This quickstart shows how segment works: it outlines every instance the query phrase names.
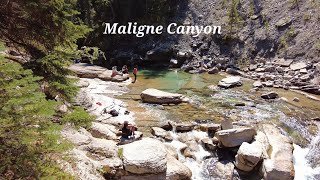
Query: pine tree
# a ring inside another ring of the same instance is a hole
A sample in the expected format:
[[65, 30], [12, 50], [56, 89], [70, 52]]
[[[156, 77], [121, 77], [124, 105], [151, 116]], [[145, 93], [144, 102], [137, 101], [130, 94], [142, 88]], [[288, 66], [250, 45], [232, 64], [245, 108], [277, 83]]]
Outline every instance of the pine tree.
[[72, 178], [67, 174], [63, 173], [56, 165], [51, 157], [57, 153], [67, 149], [68, 145], [61, 140], [59, 135], [61, 126], [51, 122], [51, 118], [55, 113], [55, 108], [59, 103], [51, 100], [46, 100], [45, 95], [39, 87], [39, 83], [42, 78], [33, 75], [31, 70], [24, 69], [18, 64], [0, 57], [0, 116], [0, 179], [30, 179], [42, 177], [50, 177], [55, 179], [62, 178]]

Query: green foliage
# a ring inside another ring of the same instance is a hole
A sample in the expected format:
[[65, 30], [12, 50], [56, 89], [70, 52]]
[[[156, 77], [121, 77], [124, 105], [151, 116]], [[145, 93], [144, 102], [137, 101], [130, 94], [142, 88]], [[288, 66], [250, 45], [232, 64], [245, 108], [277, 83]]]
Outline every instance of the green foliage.
[[105, 55], [104, 54], [99, 48], [95, 47], [84, 47], [82, 48], [76, 52], [75, 58], [81, 60], [81, 62], [93, 64], [93, 62], [98, 60], [105, 61], [106, 59]]
[[0, 52], [5, 50], [5, 46], [4, 43], [3, 44], [0, 40]]
[[239, 2], [241, 2], [238, 0], [231, 0], [228, 11], [228, 26], [229, 36], [231, 36], [237, 29], [241, 24], [242, 23], [242, 19], [238, 11]]
[[264, 13], [261, 13], [262, 21], [264, 26], [268, 33], [270, 26], [269, 21], [267, 17]]
[[72, 74], [71, 71], [66, 68], [70, 63], [70, 60], [72, 56], [73, 51], [66, 49], [58, 49], [40, 59], [36, 61], [31, 63], [30, 66], [37, 75], [44, 77], [44, 81], [46, 82], [48, 87], [46, 93], [52, 98], [57, 96], [61, 99], [69, 101], [77, 94], [78, 88], [74, 84], [75, 80], [67, 77], [67, 75]]
[[82, 127], [89, 128], [91, 126], [91, 122], [95, 119], [95, 117], [88, 114], [84, 109], [80, 107], [76, 107], [71, 114], [67, 114], [62, 118], [62, 122], [65, 123], [70, 123], [74, 125], [76, 127]]
[[294, 38], [297, 34], [297, 31], [294, 30], [296, 29], [292, 27], [287, 31], [286, 36], [289, 40], [290, 39]]
[[[0, 6], [0, 41], [8, 42], [16, 48], [23, 51], [27, 54], [31, 55], [31, 60], [26, 64], [24, 66], [33, 70], [34, 74], [40, 76], [44, 77], [43, 81], [47, 82], [49, 87], [49, 97], [54, 97], [58, 95], [61, 99], [68, 100], [77, 93], [77, 88], [71, 83], [72, 81], [66, 78], [70, 73], [65, 67], [67, 66], [77, 48], [76, 44], [77, 40], [84, 37], [91, 29], [81, 23], [75, 16], [79, 14], [75, 9], [75, 4], [76, 0], [48, 0], [44, 1], [34, 0], [31, 1], [19, 0], [9, 1], [6, 5]], [[16, 8], [8, 8], [13, 6]]]
[[287, 42], [287, 38], [285, 36], [281, 36], [279, 39], [280, 47], [279, 45], [279, 50], [282, 49], [287, 49], [288, 47]]
[[249, 12], [250, 17], [251, 16], [255, 14], [255, 12], [254, 1], [252, 1], [254, 0], [250, 1]]
[[286, 50], [288, 47], [288, 42], [289, 42], [298, 34], [298, 30], [297, 32], [294, 27], [291, 27], [286, 33], [279, 38], [279, 46], [278, 50]]
[[69, 146], [60, 139], [60, 126], [51, 122], [51, 118], [55, 113], [55, 108], [59, 103], [45, 99], [45, 94], [40, 91], [39, 82], [42, 78], [32, 75], [32, 71], [24, 69], [19, 64], [8, 61], [4, 57], [0, 57], [0, 120], [0, 179], [35, 179], [49, 177], [55, 179], [69, 179], [71, 176], [61, 171], [54, 162], [53, 156], [57, 153], [67, 150]]
[[118, 151], [118, 157], [122, 159], [123, 157], [123, 148], [119, 148]]
[[14, 1], [8, 1], [3, 5], [0, 6], [0, 39], [11, 44], [18, 49], [22, 49], [36, 59], [44, 57], [47, 54], [55, 50], [57, 46], [75, 48], [75, 43], [77, 39], [85, 37], [83, 36], [91, 30], [80, 23], [74, 24], [74, 16], [78, 14], [78, 12], [74, 10], [75, 0], [48, 0], [44, 1], [36, 0], [29, 1], [21, 0], [16, 0]]

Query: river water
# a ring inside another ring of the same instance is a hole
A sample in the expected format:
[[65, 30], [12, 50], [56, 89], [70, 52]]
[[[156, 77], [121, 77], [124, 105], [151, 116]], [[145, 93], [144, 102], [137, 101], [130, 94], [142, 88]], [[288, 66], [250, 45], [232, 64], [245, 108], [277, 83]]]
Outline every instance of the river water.
[[[210, 122], [219, 123], [221, 120], [228, 119], [241, 124], [257, 123], [262, 121], [271, 122], [281, 127], [283, 133], [292, 138], [294, 145], [294, 162], [297, 180], [317, 179], [316, 175], [320, 173], [319, 135], [317, 125], [310, 120], [315, 117], [320, 117], [320, 102], [309, 99], [302, 95], [288, 90], [268, 88], [258, 91], [254, 91], [251, 89], [253, 81], [249, 80], [244, 80], [244, 86], [226, 90], [220, 89], [215, 85], [226, 75], [190, 74], [173, 70], [141, 70], [136, 83], [129, 85], [130, 92], [118, 97], [127, 102], [130, 110], [135, 112], [136, 123], [148, 137], [150, 134], [150, 127], [155, 126], [164, 120], [170, 120], [176, 122], [192, 122], [203, 123]], [[139, 100], [140, 93], [147, 88], [155, 88], [161, 90], [183, 94], [190, 98], [192, 103], [188, 104], [182, 104], [177, 106], [171, 105], [164, 106], [144, 104]], [[204, 150], [199, 143], [199, 148], [195, 155], [195, 159], [185, 158], [178, 150], [179, 159], [192, 170], [194, 180], [209, 179], [204, 164], [204, 158], [210, 156], [209, 152]], [[276, 101], [268, 102], [260, 98], [261, 93], [273, 90], [276, 91], [282, 98]], [[178, 149], [184, 144], [178, 140], [179, 134], [173, 132], [174, 141], [169, 143]], [[204, 132], [193, 131], [191, 136], [199, 136], [199, 138], [207, 136]], [[299, 98], [299, 102], [292, 101], [294, 97]]]

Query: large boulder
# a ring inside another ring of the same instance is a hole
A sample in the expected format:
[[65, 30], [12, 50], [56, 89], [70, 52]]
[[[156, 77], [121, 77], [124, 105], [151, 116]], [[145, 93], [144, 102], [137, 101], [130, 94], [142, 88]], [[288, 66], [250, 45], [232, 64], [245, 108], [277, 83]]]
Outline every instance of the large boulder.
[[171, 93], [150, 88], [143, 91], [140, 96], [141, 96], [142, 101], [147, 103], [164, 104], [172, 104], [170, 103], [177, 104], [182, 103], [183, 99], [183, 95], [175, 93]]
[[154, 139], [148, 138], [128, 144], [122, 146], [123, 150], [123, 161], [125, 170], [131, 173], [136, 174], [153, 174], [162, 173], [166, 172], [167, 168], [167, 160], [166, 158], [167, 154], [166, 150], [164, 146], [160, 141]]
[[238, 86], [241, 86], [242, 84], [241, 78], [237, 76], [233, 76], [225, 78], [220, 81], [219, 80], [218, 86], [225, 88], [230, 88]]
[[250, 144], [246, 142], [242, 143], [239, 149], [235, 158], [235, 166], [239, 169], [248, 172], [253, 170], [259, 162], [261, 159], [263, 151], [261, 143], [256, 141], [251, 144]]
[[287, 137], [281, 134], [280, 130], [275, 127], [272, 125], [268, 124], [264, 124], [262, 127], [269, 142], [270, 146], [268, 150], [268, 159], [265, 159], [263, 162], [262, 170], [264, 177], [265, 180], [290, 180], [294, 179], [293, 153], [293, 145], [291, 140]]
[[191, 179], [192, 173], [190, 169], [175, 158], [171, 156], [167, 156], [167, 167], [166, 176], [166, 180], [187, 180]]
[[74, 64], [68, 67], [68, 69], [77, 74], [79, 77], [84, 78], [98, 78], [102, 80], [107, 81], [121, 82], [126, 80], [129, 79], [129, 75], [126, 74], [122, 75], [117, 75], [113, 77], [111, 77], [112, 73], [112, 71], [107, 69], [103, 67], [98, 66], [84, 63], [76, 63], [78, 64]]
[[219, 142], [219, 144], [225, 147], [235, 147], [239, 146], [244, 142], [250, 142], [253, 140], [255, 133], [256, 135], [256, 130], [252, 128], [241, 128], [237, 129], [233, 129], [223, 130], [216, 132], [216, 137], [218, 138]]

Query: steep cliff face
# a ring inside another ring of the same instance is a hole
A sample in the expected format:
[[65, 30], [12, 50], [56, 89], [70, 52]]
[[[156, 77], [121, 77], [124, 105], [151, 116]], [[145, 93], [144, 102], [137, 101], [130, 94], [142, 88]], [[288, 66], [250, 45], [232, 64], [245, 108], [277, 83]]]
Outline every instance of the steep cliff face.
[[[292, 59], [295, 61], [305, 61], [311, 63], [318, 62], [320, 54], [320, 2], [315, 0], [302, 1], [300, 0], [286, 0], [282, 1], [272, 0], [193, 0], [180, 0], [173, 3], [175, 11], [173, 15], [168, 16], [166, 21], [163, 21], [159, 24], [166, 25], [164, 23], [175, 22], [181, 25], [217, 25], [222, 26], [222, 35], [201, 35], [195, 38], [190, 35], [168, 35], [166, 32], [161, 35], [150, 35], [143, 38], [139, 38], [128, 36], [113, 44], [110, 49], [106, 49], [111, 60], [111, 64], [116, 64], [127, 63], [131, 59], [131, 63], [138, 63], [134, 60], [149, 60], [161, 64], [168, 64], [171, 58], [179, 59], [177, 52], [187, 52], [193, 55], [188, 58], [183, 57], [182, 60], [188, 59], [190, 61], [203, 61], [207, 58], [226, 58], [229, 63], [234, 64], [239, 67], [245, 67], [251, 63], [278, 58]], [[152, 13], [145, 16], [152, 16]]]
[[192, 50], [190, 45], [194, 42], [200, 41], [205, 48], [202, 47], [202, 54], [195, 53], [199, 58], [203, 55], [208, 55], [212, 57], [227, 57], [239, 63], [247, 63], [261, 57], [263, 58], [270, 59], [277, 57], [281, 58], [308, 61], [319, 61], [320, 49], [320, 2], [311, 0], [309, 1], [291, 0], [281, 1], [272, 0], [268, 1], [264, 0], [252, 0], [248, 1], [242, 0], [233, 0], [229, 1], [223, 0], [217, 0], [213, 1], [209, 0], [190, 0], [187, 7], [179, 14], [186, 14], [184, 22], [189, 22], [196, 25], [208, 25], [213, 24], [222, 26], [223, 34], [220, 36], [203, 36], [196, 39], [189, 36], [180, 37], [178, 41], [178, 49]]

